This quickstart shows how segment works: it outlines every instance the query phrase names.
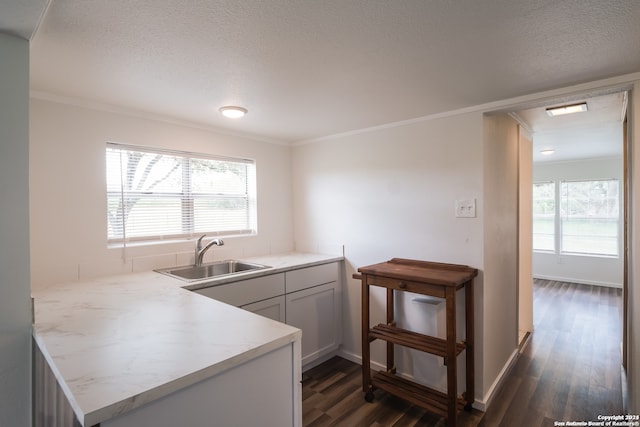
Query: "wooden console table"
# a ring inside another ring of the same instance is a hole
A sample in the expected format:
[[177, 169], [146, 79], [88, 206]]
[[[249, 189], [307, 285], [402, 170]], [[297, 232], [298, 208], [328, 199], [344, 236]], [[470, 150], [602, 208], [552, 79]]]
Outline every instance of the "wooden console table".
[[[378, 388], [402, 398], [427, 410], [447, 418], [448, 426], [455, 427], [459, 410], [463, 409], [470, 410], [474, 399], [474, 370], [473, 279], [477, 274], [477, 269], [466, 266], [395, 258], [386, 262], [359, 268], [354, 277], [362, 280], [362, 361], [363, 391], [368, 402], [374, 401], [373, 391]], [[394, 316], [394, 291], [405, 291], [442, 298], [446, 300], [446, 339], [429, 336], [396, 327]], [[396, 344], [443, 357], [447, 370], [447, 394], [397, 376], [394, 358], [394, 348]], [[386, 287], [386, 323], [370, 327], [370, 286]], [[386, 369], [371, 376], [370, 343], [378, 338], [387, 342]], [[465, 340], [457, 343], [456, 326], [456, 291], [465, 288]], [[466, 350], [466, 391], [459, 397], [457, 391], [457, 357]]]

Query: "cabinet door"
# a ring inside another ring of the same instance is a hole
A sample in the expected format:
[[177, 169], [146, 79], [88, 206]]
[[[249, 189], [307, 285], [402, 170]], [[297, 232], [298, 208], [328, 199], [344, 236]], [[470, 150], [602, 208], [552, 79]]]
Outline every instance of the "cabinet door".
[[302, 329], [302, 362], [303, 366], [337, 349], [341, 341], [340, 321], [341, 317], [341, 301], [337, 281], [287, 294], [286, 299], [286, 324]]
[[284, 282], [284, 273], [280, 273], [246, 280], [208, 287], [196, 290], [194, 292], [238, 307], [282, 295], [284, 294], [285, 287]]
[[285, 296], [280, 296], [278, 297], [272, 298], [254, 303], [241, 306], [241, 308], [274, 320], [285, 323]]

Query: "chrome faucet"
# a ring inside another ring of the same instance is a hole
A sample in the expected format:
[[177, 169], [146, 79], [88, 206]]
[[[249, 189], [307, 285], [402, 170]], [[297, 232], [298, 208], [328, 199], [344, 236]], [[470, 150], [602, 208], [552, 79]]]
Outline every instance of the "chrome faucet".
[[202, 264], [203, 258], [208, 249], [215, 245], [220, 246], [224, 245], [224, 240], [217, 238], [215, 238], [210, 241], [203, 247], [202, 244], [202, 239], [207, 235], [203, 235], [197, 239], [195, 251], [195, 266], [201, 266]]

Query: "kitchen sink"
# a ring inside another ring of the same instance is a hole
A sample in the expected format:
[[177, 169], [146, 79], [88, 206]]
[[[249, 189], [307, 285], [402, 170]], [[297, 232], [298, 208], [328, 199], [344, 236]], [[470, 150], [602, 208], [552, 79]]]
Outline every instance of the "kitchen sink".
[[164, 269], [154, 270], [157, 272], [186, 281], [193, 281], [230, 275], [267, 268], [271, 267], [263, 265], [234, 260], [226, 260], [217, 262], [205, 264], [198, 266], [191, 265]]

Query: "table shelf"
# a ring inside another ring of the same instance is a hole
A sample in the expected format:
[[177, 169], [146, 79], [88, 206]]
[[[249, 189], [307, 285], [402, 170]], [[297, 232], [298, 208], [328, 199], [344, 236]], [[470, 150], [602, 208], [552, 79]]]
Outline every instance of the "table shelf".
[[[363, 389], [366, 401], [374, 400], [374, 390], [380, 389], [404, 399], [416, 405], [446, 418], [448, 427], [455, 427], [457, 422], [457, 413], [464, 408], [470, 410], [474, 400], [474, 363], [473, 280], [477, 273], [477, 269], [462, 265], [394, 258], [386, 262], [359, 268], [354, 277], [360, 279], [362, 284], [362, 361]], [[394, 318], [394, 292], [409, 292], [444, 298], [446, 303], [446, 340], [397, 327]], [[394, 352], [394, 344], [443, 357], [447, 371], [447, 389], [446, 394], [396, 375]], [[386, 288], [386, 322], [370, 327], [370, 286]], [[371, 375], [370, 343], [378, 339], [385, 341], [387, 348], [386, 357], [387, 369]], [[465, 340], [457, 342], [456, 308], [456, 292], [464, 288], [465, 296]], [[459, 397], [457, 391], [457, 357], [465, 351], [466, 373], [466, 391]]]
[[[369, 334], [370, 342], [376, 339], [379, 339], [406, 347], [436, 355], [442, 357], [446, 357], [447, 353], [447, 341], [443, 339], [426, 335], [389, 325], [380, 324], [370, 329]], [[456, 344], [456, 357], [467, 347], [464, 342], [460, 342]]]
[[[374, 386], [391, 394], [401, 396], [406, 400], [431, 412], [435, 413], [444, 417], [448, 417], [448, 408], [449, 396], [444, 393], [384, 371], [381, 371], [374, 374], [371, 379]], [[462, 397], [458, 397], [456, 404], [457, 411], [462, 411], [466, 403]]]

